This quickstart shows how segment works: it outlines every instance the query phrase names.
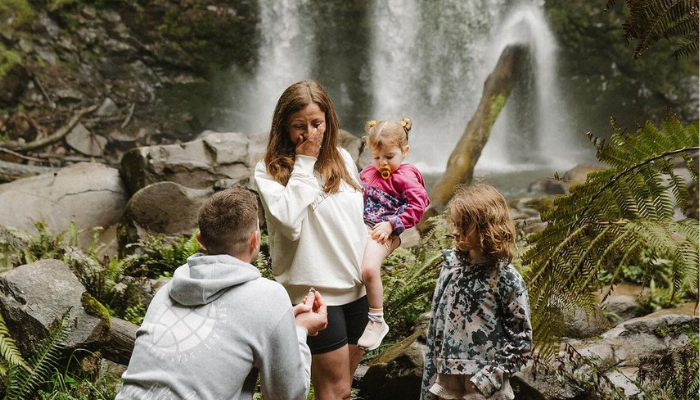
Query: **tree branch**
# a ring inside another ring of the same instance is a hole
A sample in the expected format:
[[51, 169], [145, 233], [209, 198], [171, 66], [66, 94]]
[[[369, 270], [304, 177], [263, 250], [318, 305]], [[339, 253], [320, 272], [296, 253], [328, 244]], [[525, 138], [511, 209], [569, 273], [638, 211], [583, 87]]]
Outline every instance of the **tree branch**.
[[97, 104], [93, 106], [81, 109], [69, 120], [69, 122], [53, 134], [47, 137], [24, 144], [14, 141], [0, 142], [0, 148], [3, 148], [22, 153], [24, 152], [33, 151], [45, 147], [58, 141], [65, 137], [78, 123], [83, 116], [92, 112], [98, 108]]

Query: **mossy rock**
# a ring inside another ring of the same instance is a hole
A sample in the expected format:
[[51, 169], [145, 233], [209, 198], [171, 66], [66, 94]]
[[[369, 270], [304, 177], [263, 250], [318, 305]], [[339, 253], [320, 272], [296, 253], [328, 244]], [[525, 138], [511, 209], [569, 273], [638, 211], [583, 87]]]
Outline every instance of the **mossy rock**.
[[100, 319], [106, 323], [107, 330], [111, 329], [111, 323], [110, 319], [109, 312], [105, 306], [100, 303], [100, 302], [87, 292], [83, 292], [81, 299], [81, 303], [83, 307], [87, 314], [94, 316]]

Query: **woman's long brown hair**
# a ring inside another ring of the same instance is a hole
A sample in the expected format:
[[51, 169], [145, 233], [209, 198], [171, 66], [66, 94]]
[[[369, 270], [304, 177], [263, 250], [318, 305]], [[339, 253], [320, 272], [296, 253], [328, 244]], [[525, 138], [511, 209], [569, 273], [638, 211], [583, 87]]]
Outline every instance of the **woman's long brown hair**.
[[267, 149], [264, 157], [267, 171], [274, 179], [283, 185], [287, 185], [294, 165], [295, 151], [296, 147], [290, 138], [288, 130], [288, 122], [291, 115], [305, 108], [312, 103], [316, 103], [325, 114], [326, 122], [326, 128], [322, 142], [321, 151], [315, 165], [315, 169], [319, 171], [325, 180], [323, 191], [327, 193], [337, 193], [342, 180], [357, 190], [362, 190], [357, 182], [348, 172], [343, 158], [338, 149], [339, 124], [336, 112], [332, 103], [324, 88], [315, 81], [307, 80], [293, 84], [285, 90], [279, 99], [274, 112]]

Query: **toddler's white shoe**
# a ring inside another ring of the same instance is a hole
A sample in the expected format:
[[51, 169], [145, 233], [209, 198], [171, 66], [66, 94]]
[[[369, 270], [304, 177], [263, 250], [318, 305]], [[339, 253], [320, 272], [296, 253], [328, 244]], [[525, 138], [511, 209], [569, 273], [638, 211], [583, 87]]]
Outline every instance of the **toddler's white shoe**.
[[362, 335], [358, 341], [358, 347], [366, 351], [373, 350], [379, 347], [389, 330], [388, 326], [384, 320], [377, 321], [370, 319]]

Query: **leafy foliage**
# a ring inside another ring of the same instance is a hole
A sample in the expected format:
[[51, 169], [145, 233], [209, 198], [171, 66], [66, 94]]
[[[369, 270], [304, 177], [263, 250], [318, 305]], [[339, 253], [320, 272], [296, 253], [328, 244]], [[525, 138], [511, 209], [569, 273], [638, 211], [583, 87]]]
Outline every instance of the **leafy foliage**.
[[[5, 362], [11, 366], [24, 367], [22, 368], [29, 369], [29, 368], [16, 346], [14, 341], [11, 337], [6, 325], [5, 320], [0, 313], [0, 352], [2, 355]], [[4, 376], [8, 372], [4, 365], [0, 363], [0, 375]]]
[[698, 398], [698, 393], [700, 386], [700, 376], [698, 372], [700, 365], [698, 354], [700, 350], [697, 332], [693, 332], [693, 327], [687, 326], [685, 332], [689, 340], [687, 345], [679, 348], [670, 353], [660, 357], [649, 356], [640, 360], [640, 387], [645, 391], [645, 398], [652, 400], [679, 399], [689, 399]]
[[69, 324], [69, 312], [66, 312], [61, 319], [52, 330], [50, 334], [38, 347], [34, 355], [29, 359], [29, 369], [14, 365], [10, 365], [9, 372], [8, 388], [5, 399], [12, 400], [28, 399], [39, 387], [44, 382], [49, 378], [59, 363], [64, 348], [68, 337], [70, 333]]
[[698, 179], [697, 163], [693, 159], [698, 153], [698, 123], [684, 127], [675, 116], [670, 116], [662, 122], [662, 131], [649, 122], [639, 128], [636, 135], [624, 132], [613, 123], [614, 130], [610, 144], [592, 137], [600, 161], [609, 165], [608, 169], [589, 174], [585, 184], [571, 187], [570, 194], [557, 197], [553, 211], [542, 213], [542, 219], [549, 223], [544, 230], [529, 237], [530, 247], [523, 253], [523, 264], [531, 266], [526, 276], [533, 314], [534, 338], [547, 354], [562, 332], [561, 314], [570, 315], [576, 308], [591, 311], [598, 300], [591, 292], [602, 284], [596, 278], [603, 268], [612, 271], [612, 283], [618, 283], [623, 266], [636, 264], [649, 275], [662, 262], [668, 263], [673, 291], [678, 291], [684, 284], [694, 287], [698, 287], [698, 220], [692, 219], [674, 220], [674, 202], [683, 208], [689, 197], [685, 179], [676, 172], [675, 163], [680, 162], [686, 167], [694, 181]]
[[444, 216], [437, 216], [428, 220], [428, 224], [433, 228], [421, 238], [420, 246], [407, 250], [400, 247], [386, 259], [383, 266], [389, 273], [383, 274], [385, 320], [392, 327], [391, 334], [406, 334], [413, 326], [417, 318], [422, 314], [430, 310], [435, 285], [439, 274], [442, 257], [441, 249], [452, 247], [453, 243]]
[[169, 239], [162, 235], [141, 239], [138, 243], [127, 245], [129, 248], [137, 247], [139, 252], [126, 257], [123, 261], [124, 273], [133, 276], [140, 276], [152, 278], [169, 277], [174, 271], [178, 267], [186, 263], [188, 257], [200, 251], [200, 246], [196, 238], [196, 231], [189, 238], [179, 237]]
[[[64, 370], [55, 369], [49, 380], [42, 385], [41, 389], [38, 390], [36, 399], [49, 400], [101, 400], [114, 399], [117, 391], [117, 386], [121, 383], [120, 374], [111, 371], [100, 375], [96, 380], [85, 375], [91, 375], [86, 370], [94, 367], [98, 365], [96, 361], [101, 357], [101, 353], [91, 353], [86, 357], [77, 357], [75, 353], [85, 353], [87, 350], [77, 350], [71, 354]], [[77, 368], [71, 368], [71, 364], [78, 365], [72, 361], [76, 361], [81, 365]], [[90, 364], [90, 367], [84, 368], [86, 364]]]
[[541, 375], [554, 377], [558, 382], [566, 384], [574, 390], [577, 398], [586, 398], [585, 393], [594, 394], [594, 398], [600, 400], [627, 400], [624, 390], [616, 385], [608, 378], [607, 374], [616, 368], [596, 357], [587, 357], [578, 352], [572, 345], [566, 344], [561, 352], [552, 361], [535, 355], [532, 371], [535, 380]]
[[[677, 57], [690, 57], [698, 53], [699, 28], [698, 19], [699, 15], [698, 0], [626, 0], [625, 3], [630, 11], [630, 16], [623, 25], [625, 33], [625, 40], [628, 44], [632, 40], [639, 40], [634, 53], [634, 59], [638, 58], [651, 46], [663, 38], [676, 43], [674, 54]], [[617, 0], [608, 0], [606, 10], [615, 4]]]

